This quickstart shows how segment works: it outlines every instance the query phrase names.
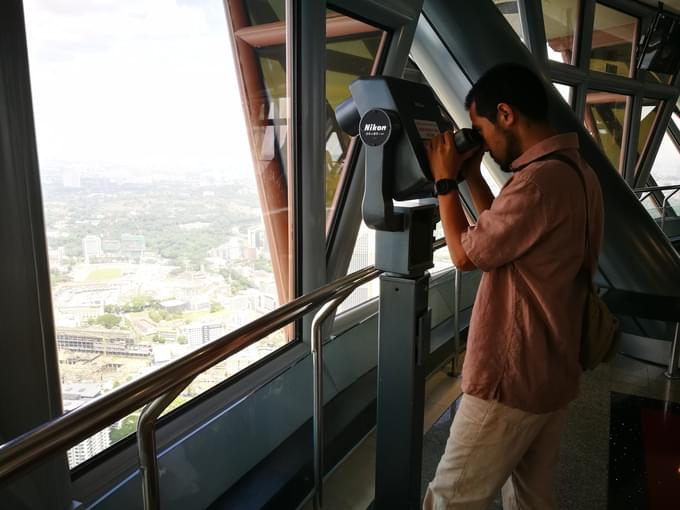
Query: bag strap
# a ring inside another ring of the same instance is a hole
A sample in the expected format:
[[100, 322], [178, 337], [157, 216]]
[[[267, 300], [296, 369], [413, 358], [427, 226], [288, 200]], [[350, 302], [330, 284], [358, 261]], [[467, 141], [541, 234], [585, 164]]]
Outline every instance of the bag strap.
[[[590, 250], [589, 210], [588, 195], [584, 177], [580, 168], [572, 159], [559, 152], [554, 152], [538, 159], [545, 160], [558, 160], [564, 163], [574, 170], [578, 176], [581, 182], [584, 191], [585, 201], [586, 225], [586, 237], [585, 241], [586, 247], [586, 251], [584, 255], [584, 262], [586, 261]], [[588, 269], [592, 280], [593, 275], [593, 271]], [[587, 268], [589, 265], [585, 264]]]

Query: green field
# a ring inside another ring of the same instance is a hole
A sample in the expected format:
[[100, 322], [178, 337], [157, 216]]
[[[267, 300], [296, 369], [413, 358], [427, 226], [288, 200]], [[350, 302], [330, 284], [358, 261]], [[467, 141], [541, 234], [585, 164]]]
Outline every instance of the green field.
[[110, 267], [104, 268], [97, 269], [89, 273], [86, 279], [87, 282], [104, 282], [112, 280], [118, 278], [122, 276], [122, 269], [115, 267]]

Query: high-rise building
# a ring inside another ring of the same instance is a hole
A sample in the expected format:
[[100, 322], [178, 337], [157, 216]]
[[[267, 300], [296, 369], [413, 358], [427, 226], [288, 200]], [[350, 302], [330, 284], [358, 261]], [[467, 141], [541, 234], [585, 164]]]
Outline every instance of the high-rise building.
[[225, 324], [221, 323], [193, 323], [182, 327], [179, 332], [182, 335], [186, 337], [189, 345], [194, 346], [199, 346], [217, 339], [226, 334]]
[[95, 235], [88, 235], [83, 238], [82, 243], [83, 255], [86, 263], [90, 263], [93, 259], [101, 257], [103, 253], [102, 250], [102, 242], [100, 237]]
[[83, 462], [109, 447], [111, 443], [110, 438], [110, 428], [108, 427], [105, 429], [100, 431], [68, 450], [67, 454], [69, 466], [73, 467]]
[[[375, 231], [369, 228], [362, 223], [357, 239], [349, 267], [348, 272], [349, 273], [362, 269], [375, 263]], [[369, 299], [378, 295], [379, 289], [379, 282], [377, 279], [356, 289], [339, 307], [340, 312], [352, 308]]]

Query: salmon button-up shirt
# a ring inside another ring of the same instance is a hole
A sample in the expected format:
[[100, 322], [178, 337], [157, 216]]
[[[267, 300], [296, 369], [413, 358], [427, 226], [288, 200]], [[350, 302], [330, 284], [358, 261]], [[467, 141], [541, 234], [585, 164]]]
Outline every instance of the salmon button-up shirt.
[[[579, 155], [577, 134], [569, 133], [548, 138], [530, 148], [511, 164], [511, 168], [516, 170], [488, 209], [480, 214], [477, 223], [462, 234], [462, 245], [468, 257], [483, 273], [473, 309], [463, 370], [462, 391], [479, 398], [497, 400], [511, 407], [534, 413], [544, 413], [559, 409], [577, 396], [581, 369], [578, 362], [583, 312], [588, 280], [595, 269], [602, 239], [603, 223], [602, 195], [597, 176]], [[583, 183], [572, 166], [548, 156], [556, 151], [574, 161], [582, 172], [587, 190], [588, 216]], [[586, 230], [586, 216], [590, 224]]]

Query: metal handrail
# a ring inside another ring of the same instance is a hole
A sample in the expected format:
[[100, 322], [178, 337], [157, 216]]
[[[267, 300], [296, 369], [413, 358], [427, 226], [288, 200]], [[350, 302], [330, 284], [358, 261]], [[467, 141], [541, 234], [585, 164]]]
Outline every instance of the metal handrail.
[[69, 448], [155, 399], [160, 397], [177, 387], [179, 381], [190, 380], [223, 360], [293, 321], [298, 319], [343, 291], [354, 281], [376, 269], [370, 266], [339, 279], [292, 301], [238, 329], [142, 377], [124, 385], [70, 412], [43, 424], [5, 443], [0, 446], [0, 482], [33, 465], [50, 454]]
[[665, 214], [669, 199], [679, 191], [680, 191], [680, 185], [667, 185], [665, 186], [657, 186], [638, 188], [634, 189], [634, 193], [640, 193], [638, 200], [642, 202], [651, 195], [656, 192], [673, 190], [671, 194], [665, 195], [662, 203], [660, 225], [661, 230], [664, 230], [665, 220]]
[[636, 188], [633, 191], [636, 193], [649, 193], [659, 191], [663, 191], [680, 189], [680, 184], [676, 185], [672, 185], [656, 186]]
[[[211, 343], [204, 346], [150, 373], [84, 405], [69, 413], [56, 418], [0, 446], [0, 482], [20, 473], [52, 453], [69, 448], [97, 432], [107, 425], [125, 417], [131, 412], [145, 405], [138, 423], [138, 450], [140, 473], [142, 477], [144, 508], [160, 508], [159, 478], [155, 438], [155, 424], [158, 417], [163, 411], [195, 377], [228, 357], [249, 346], [321, 305], [328, 305], [323, 308], [325, 318], [357, 287], [376, 277], [383, 272], [372, 265], [337, 280], [292, 301]], [[433, 242], [433, 251], [447, 245], [443, 238]], [[321, 351], [312, 344], [312, 353], [316, 350], [318, 357], [314, 357], [319, 363]]]

